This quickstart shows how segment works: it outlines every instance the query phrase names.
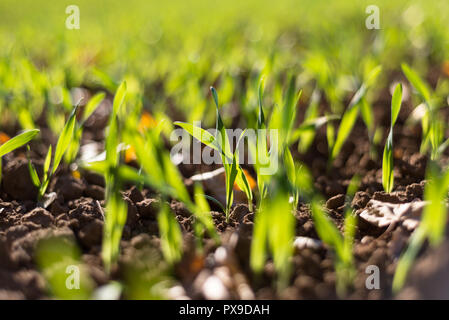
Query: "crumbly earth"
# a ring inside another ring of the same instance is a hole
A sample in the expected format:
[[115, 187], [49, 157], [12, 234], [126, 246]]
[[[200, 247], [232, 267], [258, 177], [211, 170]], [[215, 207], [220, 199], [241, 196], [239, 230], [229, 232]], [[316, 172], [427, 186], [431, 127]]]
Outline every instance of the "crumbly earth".
[[[145, 248], [160, 249], [160, 240], [156, 218], [160, 204], [156, 193], [147, 189], [141, 191], [130, 185], [122, 194], [128, 205], [128, 216], [121, 243], [121, 253], [118, 264], [109, 275], [104, 270], [100, 256], [104, 215], [104, 181], [102, 177], [89, 172], [82, 172], [80, 177], [74, 177], [66, 167], [59, 170], [50, 187], [50, 192], [56, 192], [57, 198], [45, 210], [36, 204], [36, 191], [31, 182], [23, 149], [3, 157], [3, 178], [0, 191], [0, 299], [41, 299], [50, 297], [47, 285], [35, 262], [35, 248], [41, 239], [56, 236], [71, 237], [82, 250], [82, 259], [97, 287], [111, 280], [122, 280], [127, 264], [136, 264]], [[171, 292], [171, 298], [218, 299], [222, 298], [241, 299], [336, 299], [334, 253], [322, 244], [296, 250], [293, 259], [293, 271], [288, 287], [279, 291], [274, 286], [274, 267], [271, 261], [266, 264], [262, 275], [256, 278], [251, 272], [248, 260], [255, 214], [242, 204], [235, 205], [228, 224], [223, 214], [211, 202], [211, 214], [222, 241], [219, 247], [209, 238], [203, 239], [204, 250], [201, 256], [195, 249], [192, 223], [194, 218], [182, 203], [172, 200], [170, 205], [183, 231], [185, 252], [181, 261], [170, 273], [177, 283]], [[353, 174], [362, 176], [360, 187], [351, 204], [358, 213], [372, 199], [393, 203], [404, 203], [423, 199], [424, 180], [427, 158], [419, 153], [420, 127], [406, 127], [402, 125], [412, 106], [405, 102], [394, 132], [395, 191], [391, 194], [382, 193], [381, 174], [381, 161], [370, 158], [370, 146], [364, 125], [359, 121], [331, 170], [327, 171], [327, 148], [324, 128], [318, 131], [314, 144], [305, 155], [293, 154], [311, 168], [317, 190], [323, 194], [329, 214], [341, 231], [346, 190]], [[346, 298], [369, 299], [393, 299], [391, 288], [392, 279], [399, 256], [407, 244], [410, 232], [400, 224], [390, 228], [378, 228], [359, 219], [354, 248], [356, 271], [354, 286], [348, 289]], [[436, 268], [431, 261], [438, 252], [425, 248], [412, 273], [426, 276], [412, 277], [399, 298], [418, 298], [435, 297], [436, 292], [428, 289], [435, 282], [440, 282], [449, 263], [442, 260]], [[301, 202], [295, 212], [297, 236], [318, 239], [308, 205]], [[368, 290], [364, 284], [368, 275], [364, 272], [370, 264], [380, 268], [380, 290]], [[380, 100], [374, 104], [377, 122], [385, 127], [389, 124], [389, 102]], [[39, 171], [47, 146], [35, 141], [33, 160]], [[102, 128], [88, 128], [83, 139], [102, 141]], [[206, 168], [180, 167], [185, 178]], [[383, 147], [376, 146], [378, 160]], [[101, 119], [91, 123], [107, 123]]]

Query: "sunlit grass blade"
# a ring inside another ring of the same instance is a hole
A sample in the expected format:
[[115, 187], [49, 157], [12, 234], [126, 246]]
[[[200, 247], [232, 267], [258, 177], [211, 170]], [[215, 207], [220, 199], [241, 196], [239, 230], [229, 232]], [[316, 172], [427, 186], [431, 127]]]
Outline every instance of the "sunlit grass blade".
[[391, 118], [390, 131], [384, 148], [382, 168], [382, 182], [384, 190], [389, 193], [393, 190], [394, 185], [393, 162], [393, 129], [395, 124], [401, 107], [402, 99], [402, 85], [398, 84], [395, 89], [393, 94], [391, 106]]
[[212, 148], [219, 152], [222, 156], [225, 155], [229, 163], [233, 157], [231, 153], [224, 154], [224, 149], [222, 149], [221, 145], [215, 136], [214, 136], [207, 131], [200, 127], [195, 126], [191, 124], [175, 121], [174, 124], [181, 127], [185, 130], [193, 137], [199, 141], [207, 146]]
[[340, 152], [342, 147], [344, 143], [347, 139], [352, 130], [353, 126], [354, 126], [358, 116], [359, 110], [358, 103], [348, 108], [344, 114], [338, 130], [337, 136], [335, 141], [333, 144], [332, 150], [330, 156], [329, 161], [330, 165]]
[[37, 129], [30, 129], [32, 130], [27, 130], [10, 139], [6, 142], [0, 146], [0, 157], [1, 157], [10, 152], [22, 146], [23, 146], [35, 138], [35, 136], [41, 131]]
[[424, 229], [419, 228], [411, 235], [409, 245], [406, 251], [401, 256], [398, 262], [393, 280], [392, 288], [394, 293], [396, 293], [402, 288], [405, 283], [409, 271], [415, 259], [425, 240], [426, 233]]
[[[328, 168], [331, 165], [340, 152], [343, 146], [350, 134], [356, 122], [358, 116], [361, 103], [362, 103], [368, 89], [375, 81], [378, 77], [382, 69], [380, 65], [372, 70], [368, 75], [367, 78], [354, 95], [351, 100], [348, 107], [342, 117], [335, 142], [333, 142], [328, 163]], [[330, 140], [328, 135], [328, 142], [332, 142]]]
[[413, 69], [411, 69], [409, 65], [405, 63], [404, 62], [401, 66], [404, 73], [407, 78], [419, 94], [423, 100], [427, 103], [429, 103], [431, 99], [431, 91], [427, 85], [419, 76]]
[[98, 93], [92, 97], [84, 108], [84, 110], [81, 123], [81, 128], [83, 126], [85, 122], [93, 113], [104, 99], [106, 95], [104, 92], [99, 92], [101, 93]]
[[57, 299], [71, 300], [90, 299], [94, 286], [94, 282], [90, 276], [88, 267], [82, 263], [81, 252], [72, 239], [65, 237], [47, 237], [38, 242], [36, 246], [35, 259], [37, 265], [46, 281], [52, 296]]
[[103, 235], [102, 252], [102, 258], [106, 269], [109, 273], [112, 263], [117, 259], [119, 252], [119, 246], [127, 215], [127, 205], [122, 198], [119, 190], [115, 190], [110, 192], [106, 206], [106, 215]]
[[27, 147], [27, 155], [28, 165], [28, 169], [32, 182], [35, 187], [39, 188], [41, 184], [41, 182], [39, 178], [36, 170], [34, 166], [31, 161], [30, 156], [29, 158], [30, 148], [28, 144]]
[[166, 261], [172, 264], [180, 260], [183, 246], [182, 245], [182, 235], [180, 227], [172, 212], [171, 213], [168, 205], [163, 205], [161, 210], [159, 213], [157, 218], [160, 231], [161, 241], [161, 246], [162, 252]]
[[447, 221], [447, 208], [446, 201], [449, 188], [449, 167], [442, 171], [435, 162], [430, 162], [427, 171], [426, 181], [428, 181], [425, 187], [424, 194], [424, 200], [428, 202], [424, 208], [420, 224], [411, 236], [409, 245], [404, 253], [400, 257], [395, 273], [393, 281], [393, 291], [397, 293], [404, 285], [409, 271], [415, 259], [423, 245], [424, 241], [428, 240], [431, 246], [435, 247], [443, 242]]
[[291, 263], [290, 259], [293, 253], [293, 245], [295, 220], [289, 200], [289, 195], [285, 183], [285, 177], [278, 176], [272, 180], [276, 186], [272, 194], [270, 199], [264, 198], [258, 208], [255, 219], [253, 238], [251, 245], [250, 264], [254, 272], [259, 276], [262, 271], [269, 253], [271, 253], [273, 258], [274, 264], [278, 277], [278, 288], [281, 289], [287, 285], [291, 270]]
[[55, 150], [52, 173], [55, 173], [58, 167], [65, 152], [68, 148], [70, 143], [73, 136], [75, 126], [76, 122], [76, 116], [77, 106], [75, 106], [72, 111], [59, 137]]
[[[210, 87], [211, 92], [212, 94], [216, 109], [216, 139], [220, 147], [221, 152], [225, 154], [227, 156], [231, 154], [230, 145], [229, 146], [229, 141], [226, 130], [219, 112], [219, 107], [218, 96], [216, 91], [214, 87]], [[228, 161], [230, 160], [228, 159], [223, 158], [223, 161], [225, 164], [225, 160]]]

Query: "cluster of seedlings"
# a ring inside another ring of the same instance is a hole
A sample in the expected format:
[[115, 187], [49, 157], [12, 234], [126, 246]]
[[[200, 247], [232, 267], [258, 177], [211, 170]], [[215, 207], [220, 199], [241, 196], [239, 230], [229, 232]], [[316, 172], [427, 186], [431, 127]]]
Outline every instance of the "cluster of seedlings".
[[[185, 122], [173, 122], [166, 118], [152, 126], [138, 127], [132, 123], [140, 118], [141, 107], [137, 96], [127, 95], [127, 85], [124, 81], [116, 91], [107, 129], [104, 159], [85, 162], [77, 161], [84, 123], [106, 96], [102, 93], [95, 95], [86, 106], [79, 122], [78, 106], [74, 107], [58, 138], [54, 152], [50, 145], [43, 166], [43, 176], [39, 177], [36, 169], [29, 158], [29, 171], [31, 179], [39, 191], [37, 201], [42, 206], [48, 206], [44, 200], [48, 198], [47, 189], [64, 157], [67, 166], [72, 164], [103, 175], [106, 182], [105, 224], [102, 245], [102, 258], [106, 270], [110, 270], [119, 257], [120, 241], [127, 216], [127, 205], [121, 193], [125, 185], [131, 183], [141, 188], [146, 186], [158, 191], [161, 205], [157, 220], [160, 232], [162, 253], [166, 261], [173, 265], [180, 261], [183, 254], [183, 239], [180, 228], [167, 203], [171, 198], [180, 201], [195, 215], [195, 235], [200, 239], [206, 235], [215, 240], [218, 246], [220, 239], [213, 223], [208, 200], [219, 205], [228, 222], [233, 203], [235, 183], [246, 194], [249, 211], [255, 212], [255, 223], [251, 246], [250, 264], [255, 274], [262, 272], [267, 259], [272, 257], [278, 277], [278, 287], [283, 288], [288, 284], [291, 268], [295, 222], [294, 213], [299, 203], [309, 203], [316, 231], [321, 240], [335, 252], [335, 267], [337, 278], [337, 293], [342, 297], [355, 278], [353, 246], [357, 217], [349, 204], [358, 187], [360, 177], [354, 176], [348, 188], [344, 216], [343, 235], [327, 215], [322, 198], [314, 188], [311, 174], [305, 165], [294, 159], [290, 148], [295, 142], [307, 140], [307, 135], [327, 124], [329, 155], [328, 169], [332, 168], [333, 160], [338, 156], [361, 111], [368, 131], [372, 132], [372, 111], [365, 98], [367, 90], [380, 72], [380, 67], [376, 67], [356, 93], [341, 118], [337, 135], [334, 140], [334, 123], [340, 115], [316, 116], [305, 120], [302, 124], [295, 126], [296, 111], [301, 92], [296, 89], [295, 77], [291, 77], [280, 107], [273, 107], [269, 120], [265, 115], [263, 97], [266, 74], [261, 75], [258, 88], [258, 104], [257, 129], [277, 129], [280, 135], [278, 145], [271, 145], [265, 134], [249, 151], [256, 160], [254, 166], [258, 187], [253, 191], [248, 180], [248, 172], [244, 170], [238, 160], [238, 146], [244, 135], [243, 131], [234, 152], [230, 147], [229, 139], [219, 111], [219, 97], [214, 87], [210, 88], [216, 109], [216, 136], [201, 128]], [[422, 118], [423, 134], [422, 151], [430, 150], [432, 160], [429, 165], [424, 198], [430, 204], [425, 208], [421, 224], [411, 238], [410, 244], [399, 260], [393, 284], [394, 290], [399, 290], [403, 285], [408, 271], [420, 248], [427, 238], [433, 246], [440, 244], [443, 238], [447, 210], [444, 202], [449, 186], [449, 170], [440, 167], [438, 160], [446, 145], [441, 134], [443, 123], [438, 120], [438, 110], [427, 86], [409, 66], [403, 65], [404, 73], [423, 100], [426, 112]], [[195, 184], [193, 197], [189, 194], [179, 170], [171, 161], [170, 154], [161, 138], [175, 124], [205, 145], [219, 152], [224, 167], [226, 202], [222, 204], [211, 196], [205, 194], [200, 183]], [[393, 129], [400, 111], [403, 92], [402, 84], [397, 84], [392, 95], [390, 129], [385, 144], [382, 163], [382, 182], [385, 192], [390, 193], [394, 190]], [[0, 146], [0, 157], [27, 144], [39, 134], [39, 130], [34, 129], [23, 132]], [[275, 160], [283, 164], [274, 175], [264, 175], [261, 169], [274, 159], [270, 155], [275, 147], [280, 151]], [[125, 154], [131, 149], [135, 154], [138, 167], [128, 165], [124, 160]]]

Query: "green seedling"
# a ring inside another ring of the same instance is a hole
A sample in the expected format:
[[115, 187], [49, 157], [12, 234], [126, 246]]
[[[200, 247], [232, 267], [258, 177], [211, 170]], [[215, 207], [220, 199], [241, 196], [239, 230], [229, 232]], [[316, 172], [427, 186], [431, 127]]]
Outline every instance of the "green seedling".
[[35, 136], [41, 131], [37, 129], [32, 129], [30, 130], [26, 130], [14, 137], [10, 139], [0, 146], [0, 183], [2, 179], [2, 157], [12, 151], [23, 146], [35, 138]]
[[270, 167], [270, 159], [270, 151], [268, 150], [267, 137], [266, 131], [267, 127], [264, 113], [263, 108], [263, 92], [265, 83], [265, 79], [262, 75], [259, 82], [258, 93], [258, 114], [257, 125], [258, 133], [256, 136], [256, 143], [250, 150], [255, 160], [254, 168], [255, 168], [260, 201], [266, 197], [267, 190], [265, 186], [267, 181], [267, 177], [261, 173], [264, 166]]
[[284, 151], [284, 155], [283, 156], [286, 173], [287, 176], [291, 186], [292, 186], [293, 202], [292, 200], [293, 205], [293, 209], [296, 209], [298, 205], [300, 192], [299, 188], [295, 187], [298, 185], [298, 180], [302, 178], [298, 175], [298, 169], [299, 171], [298, 165], [294, 160], [290, 151], [288, 147], [286, 147]]
[[50, 295], [57, 299], [70, 300], [90, 299], [94, 288], [94, 282], [89, 274], [88, 267], [82, 262], [80, 250], [72, 239], [67, 237], [50, 237], [39, 241], [36, 246], [35, 260], [48, 285]]
[[337, 275], [337, 292], [339, 296], [345, 296], [347, 288], [351, 283], [355, 275], [352, 252], [353, 242], [356, 224], [356, 216], [348, 209], [345, 210], [344, 236], [342, 236], [338, 229], [331, 221], [325, 212], [320, 202], [320, 200], [316, 198], [312, 200], [312, 217], [315, 224], [315, 229], [321, 240], [333, 249], [336, 255], [335, 260], [335, 267]]
[[70, 143], [70, 145], [64, 156], [64, 159], [67, 164], [71, 164], [74, 162], [79, 151], [82, 135], [86, 121], [90, 117], [100, 104], [103, 100], [105, 96], [105, 93], [98, 93], [90, 99], [86, 106], [83, 109], [82, 119], [78, 122], [76, 122], [74, 131], [73, 138]]
[[367, 128], [370, 145], [370, 154], [371, 158], [376, 160], [378, 157], [377, 149], [379, 137], [377, 136], [381, 131], [381, 127], [375, 128], [374, 114], [372, 106], [367, 100], [366, 98], [362, 98], [360, 102], [360, 110], [362, 118]]
[[240, 188], [244, 191], [247, 196], [250, 209], [252, 210], [252, 191], [246, 176], [238, 163], [238, 145], [245, 134], [243, 132], [239, 139], [234, 153], [231, 153], [229, 139], [226, 130], [219, 112], [218, 96], [216, 90], [211, 86], [211, 90], [216, 108], [216, 132], [215, 136], [203, 129], [194, 125], [177, 121], [173, 124], [180, 126], [192, 136], [207, 146], [208, 146], [219, 152], [225, 169], [226, 193], [225, 215], [228, 221], [233, 201], [233, 190], [234, 182], [237, 182]]
[[357, 217], [350, 206], [352, 200], [359, 187], [360, 181], [360, 177], [356, 174], [351, 180], [347, 189], [344, 213], [345, 218], [343, 227], [344, 231], [343, 236], [327, 215], [322, 207], [320, 197], [312, 194], [312, 215], [315, 225], [315, 229], [321, 240], [329, 246], [335, 251], [335, 267], [337, 278], [336, 284], [337, 294], [341, 297], [345, 296], [349, 287], [352, 285], [355, 275], [353, 252], [354, 237], [357, 224]]
[[288, 283], [291, 272], [291, 257], [293, 253], [293, 243], [295, 231], [295, 218], [292, 212], [292, 207], [290, 202], [289, 187], [287, 184], [287, 179], [284, 173], [272, 178], [269, 187], [271, 197], [262, 199], [257, 211], [255, 218], [253, 237], [251, 244], [250, 263], [252, 269], [256, 275], [260, 275], [267, 259], [272, 255], [275, 268], [278, 274], [278, 288], [282, 290]]
[[270, 119], [269, 126], [272, 129], [278, 130], [279, 135], [278, 146], [280, 150], [284, 149], [286, 145], [291, 145], [297, 137], [293, 129], [296, 120], [297, 108], [298, 102], [302, 94], [302, 90], [296, 91], [296, 79], [293, 75], [289, 79], [288, 87], [283, 97], [281, 98], [282, 106], [275, 106]]
[[78, 106], [76, 105], [73, 109], [58, 139], [55, 150], [54, 156], [52, 158], [52, 149], [51, 144], [48, 150], [47, 154], [45, 158], [43, 170], [43, 175], [42, 179], [40, 179], [36, 170], [30, 159], [29, 159], [28, 163], [28, 167], [31, 178], [33, 183], [38, 189], [38, 202], [42, 201], [52, 177], [56, 172], [65, 153], [69, 147], [74, 131], [76, 120], [76, 113]]
[[395, 89], [393, 94], [391, 106], [391, 118], [390, 131], [384, 148], [382, 168], [382, 182], [385, 192], [390, 193], [393, 189], [394, 185], [393, 164], [393, 128], [398, 116], [401, 107], [402, 99], [402, 85], [398, 84]]
[[[164, 149], [160, 136], [164, 123], [159, 123], [157, 127], [140, 133], [134, 125], [121, 128], [118, 117], [120, 106], [123, 102], [126, 92], [126, 86], [124, 82], [119, 88], [114, 99], [113, 112], [111, 116], [106, 146], [106, 160], [85, 164], [85, 168], [104, 174], [106, 179], [106, 219], [102, 252], [105, 265], [109, 266], [116, 261], [119, 250], [119, 244], [124, 224], [126, 220], [126, 205], [123, 201], [120, 192], [121, 186], [129, 180], [140, 185], [147, 185], [161, 193], [161, 202], [165, 203], [166, 199], [173, 198], [183, 202], [186, 206], [197, 218], [195, 225], [195, 231], [200, 238], [206, 229], [210, 236], [218, 242], [212, 219], [201, 195], [202, 191], [196, 188], [195, 202], [192, 201], [178, 170], [171, 160], [169, 152]], [[159, 214], [158, 219], [162, 240], [163, 255], [168, 263], [172, 264], [180, 260], [182, 250], [181, 242], [182, 237], [180, 229], [169, 208], [163, 205]], [[119, 162], [120, 149], [119, 144], [121, 137], [128, 144], [134, 148], [141, 170], [137, 170]]]
[[430, 162], [427, 172], [426, 180], [428, 181], [425, 187], [424, 194], [424, 200], [428, 202], [423, 211], [421, 221], [417, 229], [413, 232], [407, 249], [400, 257], [395, 273], [393, 281], [393, 291], [397, 293], [403, 286], [407, 278], [407, 275], [415, 259], [426, 240], [428, 240], [430, 245], [434, 247], [438, 246], [443, 241], [447, 218], [447, 209], [446, 202], [449, 189], [449, 168], [441, 170], [436, 163]]
[[405, 63], [401, 65], [403, 72], [416, 91], [417, 91], [425, 106], [425, 112], [421, 120], [423, 135], [423, 139], [421, 145], [421, 152], [426, 152], [430, 143], [431, 151], [431, 159], [434, 160], [438, 159], [441, 154], [449, 145], [449, 139], [443, 142], [444, 136], [445, 123], [441, 117], [439, 117], [439, 109], [440, 107], [438, 101], [434, 96], [434, 94], [425, 81], [421, 79], [417, 72], [412, 69]]
[[[304, 122], [309, 122], [319, 117], [319, 106], [321, 97], [318, 89], [316, 88], [313, 92], [311, 97], [310, 102], [305, 115]], [[298, 144], [298, 152], [302, 153], [306, 153], [312, 144], [316, 134], [316, 128], [312, 128], [305, 130], [300, 134]]]
[[168, 205], [164, 203], [157, 217], [158, 225], [160, 230], [161, 240], [161, 249], [165, 259], [168, 263], [172, 264], [179, 261], [181, 259], [182, 251], [183, 240], [181, 230], [178, 222], [175, 218]]
[[345, 142], [349, 136], [354, 126], [358, 116], [361, 103], [366, 94], [367, 89], [373, 84], [375, 80], [378, 76], [381, 71], [381, 67], [379, 66], [371, 71], [366, 80], [360, 87], [354, 95], [352, 99], [341, 120], [337, 135], [335, 141], [332, 135], [328, 134], [328, 142], [330, 150], [330, 154], [328, 164], [329, 169], [335, 159], [339, 154]]
[[106, 269], [109, 273], [112, 264], [116, 261], [119, 253], [119, 247], [124, 225], [125, 225], [127, 217], [127, 205], [124, 201], [120, 192], [123, 182], [116, 173], [120, 166], [119, 161], [119, 154], [116, 152], [119, 146], [121, 135], [121, 130], [118, 116], [121, 108], [124, 103], [126, 95], [126, 82], [122, 82], [118, 88], [114, 97], [112, 111], [109, 120], [108, 131], [105, 144], [106, 154], [104, 175], [106, 184], [105, 194], [106, 206], [104, 230], [103, 229], [102, 258]]

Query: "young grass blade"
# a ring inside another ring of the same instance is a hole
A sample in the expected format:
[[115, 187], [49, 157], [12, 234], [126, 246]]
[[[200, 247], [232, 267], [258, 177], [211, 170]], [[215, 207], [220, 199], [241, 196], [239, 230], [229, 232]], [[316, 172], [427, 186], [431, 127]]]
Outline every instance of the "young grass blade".
[[[303, 130], [298, 137], [292, 138], [293, 142], [299, 139], [298, 146], [298, 151], [301, 153], [305, 153], [309, 149], [312, 144], [315, 137], [316, 131], [315, 127], [310, 129]], [[307, 108], [305, 116], [304, 122], [307, 122], [317, 118], [319, 115], [319, 104], [321, 97], [319, 90], [316, 87], [313, 92], [311, 97], [309, 106]]]
[[125, 225], [127, 213], [127, 205], [122, 198], [121, 194], [117, 188], [115, 185], [113, 189], [109, 194], [106, 206], [106, 217], [103, 235], [102, 256], [106, 269], [109, 273], [111, 264], [115, 261], [118, 256], [120, 247], [120, 241], [124, 225]]
[[258, 129], [263, 129], [266, 127], [265, 124], [265, 118], [263, 110], [263, 94], [265, 83], [265, 77], [262, 76], [259, 83], [258, 92], [258, 103], [259, 107], [258, 114]]
[[424, 194], [424, 200], [428, 202], [423, 211], [421, 221], [419, 227], [414, 232], [411, 237], [409, 246], [400, 258], [396, 270], [393, 281], [393, 291], [398, 292], [404, 284], [409, 270], [423, 245], [425, 240], [428, 239], [431, 246], [435, 247], [440, 244], [444, 237], [444, 232], [446, 228], [447, 216], [447, 207], [445, 201], [449, 187], [449, 167], [442, 172], [436, 163], [430, 162], [427, 171], [426, 181], [428, 181], [425, 187]]
[[284, 164], [286, 169], [286, 173], [289, 180], [292, 185], [296, 185], [296, 173], [295, 164], [291, 153], [288, 147], [285, 147], [284, 154]]
[[329, 164], [331, 164], [340, 152], [342, 147], [344, 143], [348, 137], [357, 119], [358, 114], [359, 110], [358, 103], [349, 107], [344, 114], [338, 130], [337, 136], [332, 148], [331, 154], [329, 160]]
[[240, 164], [237, 169], [238, 173], [236, 178], [236, 182], [239, 188], [244, 191], [246, 196], [248, 200], [248, 206], [250, 211], [252, 212], [253, 210], [253, 195], [251, 187], [247, 177], [244, 171], [241, 167]]
[[337, 255], [341, 257], [343, 254], [343, 238], [338, 230], [332, 222], [330, 221], [319, 202], [315, 199], [312, 203], [312, 217], [314, 221], [316, 230], [319, 236], [322, 241], [330, 246], [335, 249]]
[[27, 150], [28, 168], [30, 176], [34, 186], [38, 188], [41, 186], [41, 182], [39, 178], [36, 170], [30, 159], [29, 155], [30, 149], [29, 145], [27, 145]]
[[396, 87], [393, 94], [391, 106], [391, 128], [395, 125], [397, 118], [399, 114], [402, 102], [402, 91], [403, 91], [401, 82]]
[[106, 147], [106, 159], [109, 163], [111, 167], [116, 166], [118, 161], [117, 148], [119, 143], [118, 132], [118, 120], [117, 118], [119, 110], [124, 101], [126, 94], [126, 83], [127, 82], [123, 81], [118, 88], [114, 97], [112, 114], [110, 116], [108, 132], [105, 143]]
[[189, 195], [182, 178], [179, 172], [175, 166], [172, 162], [168, 153], [164, 153], [162, 156], [163, 171], [165, 175], [165, 180], [169, 186], [171, 186], [176, 193], [176, 198], [185, 203], [191, 202]]
[[367, 77], [367, 78], [354, 95], [348, 107], [343, 116], [340, 124], [335, 142], [332, 147], [328, 165], [330, 166], [340, 152], [342, 147], [352, 130], [352, 129], [356, 122], [359, 111], [360, 105], [362, 101], [366, 94], [367, 89], [373, 84], [382, 70], [381, 66], [378, 66], [371, 71]]
[[127, 88], [127, 86], [126, 81], [123, 81], [118, 88], [115, 94], [113, 102], [113, 114], [117, 115], [125, 99]]
[[183, 240], [181, 230], [179, 224], [170, 211], [168, 205], [164, 204], [157, 218], [161, 236], [161, 247], [165, 260], [172, 264], [180, 260], [182, 253], [182, 244]]
[[205, 145], [218, 151], [222, 156], [226, 156], [229, 163], [232, 158], [232, 154], [229, 153], [225, 154], [221, 147], [221, 146], [217, 139], [211, 134], [207, 131], [200, 127], [187, 123], [177, 121], [173, 123], [185, 130], [193, 137]]
[[406, 280], [409, 271], [415, 259], [425, 240], [426, 232], [424, 228], [419, 228], [415, 230], [410, 239], [410, 243], [406, 251], [401, 256], [398, 262], [393, 280], [393, 292], [396, 293], [402, 288]]
[[296, 107], [301, 96], [302, 92], [301, 90], [295, 95], [296, 89], [296, 81], [294, 76], [291, 76], [284, 103], [282, 110], [282, 128], [283, 134], [281, 135], [281, 139], [280, 144], [282, 145], [289, 142], [292, 128], [296, 117]]
[[[235, 183], [237, 184], [240, 189], [244, 191], [248, 201], [248, 206], [250, 211], [253, 211], [253, 202], [252, 204], [253, 197], [252, 190], [250, 184], [246, 175], [244, 171], [238, 163], [237, 164], [237, 175], [235, 179]], [[244, 138], [246, 132], [246, 128], [241, 134], [237, 142], [237, 144], [235, 150], [235, 161], [238, 161], [239, 157], [239, 146], [241, 142]]]
[[83, 115], [80, 127], [83, 127], [85, 122], [93, 113], [104, 99], [106, 95], [104, 92], [100, 92], [95, 95], [91, 98], [87, 104], [84, 109]]
[[419, 76], [414, 70], [410, 68], [407, 64], [403, 63], [401, 66], [404, 73], [407, 78], [419, 94], [423, 100], [427, 103], [429, 103], [431, 99], [431, 91], [427, 85]]
[[43, 179], [45, 182], [48, 178], [48, 174], [49, 176], [51, 162], [52, 156], [52, 146], [50, 145], [48, 150], [47, 153], [44, 164], [44, 177]]
[[62, 158], [70, 143], [73, 136], [75, 126], [76, 122], [76, 112], [78, 107], [75, 106], [70, 115], [68, 120], [65, 125], [61, 134], [58, 139], [57, 145], [56, 146], [54, 159], [53, 164], [52, 174], [55, 173], [60, 163]]
[[10, 139], [0, 146], [0, 157], [26, 144], [34, 138], [40, 131], [41, 130], [35, 129], [30, 129], [32, 130], [27, 130], [14, 137]]
[[212, 217], [210, 214], [210, 207], [206, 199], [210, 199], [216, 203], [217, 203], [222, 207], [218, 201], [211, 197], [206, 196], [203, 192], [202, 187], [197, 183], [194, 187], [195, 201], [196, 207], [195, 214], [198, 218], [201, 223], [206, 229], [209, 234], [217, 243], [220, 241], [214, 225]]
[[[220, 147], [221, 153], [227, 156], [232, 154], [230, 148], [228, 136], [221, 117], [219, 111], [218, 95], [214, 87], [210, 87], [210, 89], [212, 93], [216, 108], [216, 139]], [[229, 159], [225, 159], [222, 155], [223, 159], [223, 163], [227, 162], [229, 163]]]
[[398, 84], [395, 89], [393, 94], [391, 108], [391, 119], [390, 130], [384, 149], [382, 168], [382, 182], [385, 192], [390, 193], [393, 189], [394, 185], [393, 162], [393, 128], [398, 116], [401, 107], [402, 99], [402, 85]]

